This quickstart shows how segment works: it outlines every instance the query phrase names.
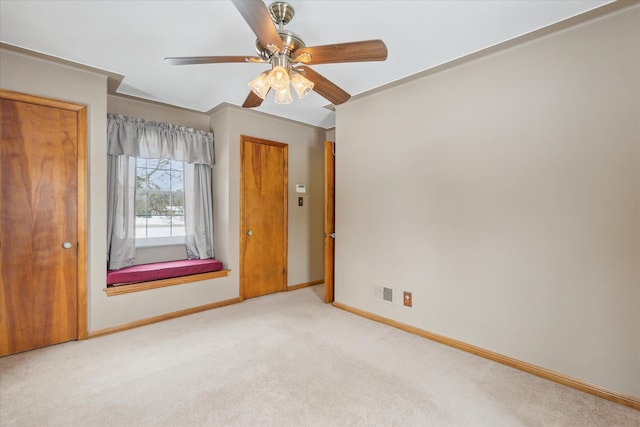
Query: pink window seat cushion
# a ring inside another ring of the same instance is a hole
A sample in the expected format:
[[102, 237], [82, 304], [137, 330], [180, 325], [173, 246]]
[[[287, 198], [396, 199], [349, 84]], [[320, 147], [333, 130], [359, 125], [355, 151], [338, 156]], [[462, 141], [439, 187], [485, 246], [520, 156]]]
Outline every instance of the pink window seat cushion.
[[215, 259], [193, 259], [191, 260], [182, 260], [144, 264], [128, 267], [118, 270], [109, 270], [107, 274], [107, 285], [112, 286], [122, 285], [127, 283], [142, 282], [209, 272], [222, 270], [222, 263]]

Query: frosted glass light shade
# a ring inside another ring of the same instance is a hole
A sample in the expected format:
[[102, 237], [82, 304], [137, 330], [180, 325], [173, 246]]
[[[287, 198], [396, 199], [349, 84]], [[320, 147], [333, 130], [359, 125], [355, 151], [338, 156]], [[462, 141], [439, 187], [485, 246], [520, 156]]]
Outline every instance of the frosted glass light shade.
[[310, 81], [298, 73], [293, 73], [291, 77], [291, 83], [299, 98], [301, 99], [308, 95], [314, 87], [314, 83]]
[[280, 66], [276, 66], [269, 72], [268, 79], [269, 85], [276, 91], [283, 90], [288, 87], [290, 83], [290, 79], [288, 71], [284, 67]]
[[289, 104], [293, 102], [293, 101], [289, 87], [290, 86], [287, 86], [283, 89], [277, 90], [275, 93], [275, 98], [274, 102], [277, 104]]
[[268, 77], [269, 72], [265, 71], [256, 78], [250, 82], [248, 84], [250, 88], [256, 95], [262, 99], [265, 98], [270, 88]]

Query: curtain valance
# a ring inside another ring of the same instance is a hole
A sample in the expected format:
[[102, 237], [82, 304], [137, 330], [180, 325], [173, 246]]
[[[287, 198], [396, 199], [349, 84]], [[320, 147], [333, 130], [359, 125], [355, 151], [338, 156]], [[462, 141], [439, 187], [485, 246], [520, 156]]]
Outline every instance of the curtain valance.
[[126, 155], [141, 158], [165, 158], [195, 164], [203, 164], [212, 167], [215, 161], [213, 133], [175, 125], [167, 123], [155, 122], [108, 113], [107, 117], [108, 155]]

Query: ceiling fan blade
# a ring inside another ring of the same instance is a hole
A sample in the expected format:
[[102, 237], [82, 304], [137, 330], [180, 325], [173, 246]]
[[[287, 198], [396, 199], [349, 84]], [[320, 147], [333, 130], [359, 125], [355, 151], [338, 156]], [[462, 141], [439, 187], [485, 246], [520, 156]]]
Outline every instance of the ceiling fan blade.
[[302, 56], [300, 62], [311, 65], [316, 64], [351, 62], [380, 61], [386, 60], [388, 54], [386, 46], [382, 40], [369, 40], [367, 41], [351, 42], [345, 43], [301, 48], [295, 51], [296, 57], [306, 53], [312, 56], [308, 62]]
[[351, 96], [346, 92], [333, 83], [310, 68], [305, 66], [300, 66], [295, 69], [303, 72], [305, 77], [314, 83], [313, 90], [336, 105], [346, 102]]
[[260, 106], [263, 101], [263, 99], [261, 98], [252, 91], [250, 91], [242, 106], [244, 108], [252, 108]]
[[257, 37], [261, 45], [267, 49], [270, 45], [277, 47], [279, 51], [283, 51], [283, 42], [270, 16], [268, 9], [262, 0], [231, 0]]
[[168, 57], [164, 58], [165, 62], [172, 65], [185, 65], [198, 64], [221, 63], [258, 62], [256, 61], [265, 62], [259, 58], [248, 56], [197, 56], [195, 57]]

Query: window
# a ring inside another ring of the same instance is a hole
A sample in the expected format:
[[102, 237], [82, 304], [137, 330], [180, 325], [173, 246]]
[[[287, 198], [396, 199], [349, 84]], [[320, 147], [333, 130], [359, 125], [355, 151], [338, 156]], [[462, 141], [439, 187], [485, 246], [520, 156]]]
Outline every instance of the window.
[[184, 162], [166, 159], [146, 159], [138, 158], [136, 160], [135, 229], [136, 247], [175, 244], [184, 244], [186, 235], [185, 220], [184, 167]]
[[187, 259], [201, 259], [214, 258], [213, 237], [212, 170], [214, 162], [213, 133], [166, 123], [153, 122], [107, 113], [107, 138], [108, 142], [107, 229], [108, 270], [116, 270], [136, 264], [136, 247], [172, 244], [184, 245]]

